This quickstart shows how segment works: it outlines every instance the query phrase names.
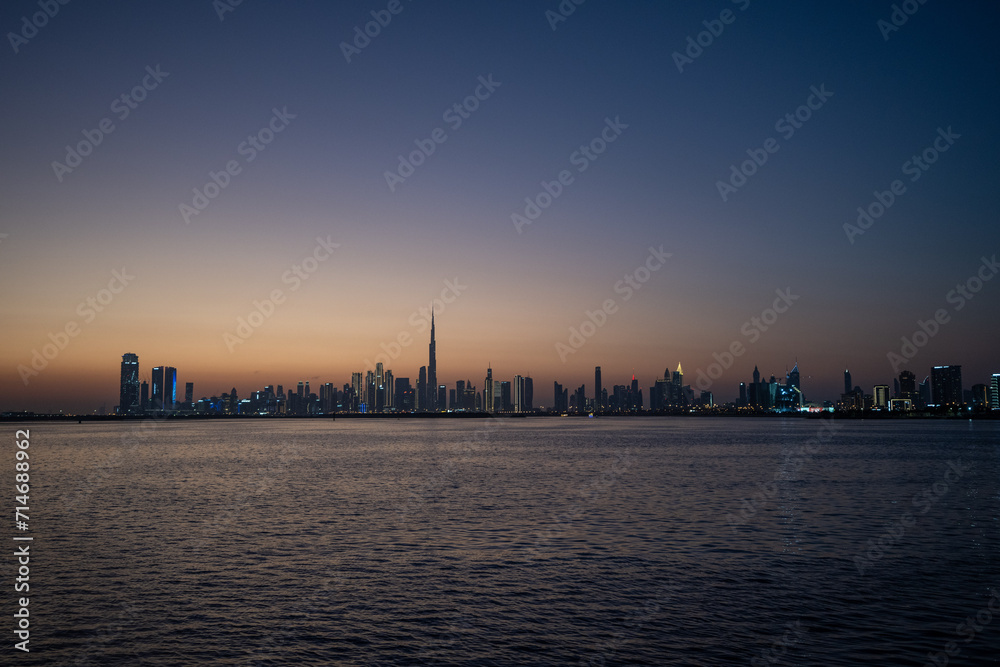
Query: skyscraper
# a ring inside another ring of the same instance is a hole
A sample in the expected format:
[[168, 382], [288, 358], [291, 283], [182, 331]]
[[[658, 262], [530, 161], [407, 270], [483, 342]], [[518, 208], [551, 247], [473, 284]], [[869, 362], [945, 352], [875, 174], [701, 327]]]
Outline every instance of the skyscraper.
[[845, 369], [844, 374], [844, 394], [851, 394], [853, 390], [852, 378], [850, 371]]
[[150, 399], [150, 407], [154, 410], [158, 410], [163, 408], [163, 394], [164, 366], [152, 368], [152, 393]]
[[889, 386], [884, 384], [882, 385], [875, 385], [873, 391], [874, 407], [877, 408], [884, 409], [888, 407], [889, 393]]
[[432, 316], [429, 349], [429, 361], [427, 369], [427, 377], [426, 382], [428, 397], [427, 406], [426, 410], [435, 411], [438, 409], [438, 388], [436, 372], [436, 346], [435, 333], [434, 312], [432, 308]]
[[176, 390], [177, 372], [175, 367], [164, 367], [164, 382], [163, 405], [165, 409], [174, 409], [176, 402]]
[[533, 411], [533, 381], [531, 377], [527, 375], [524, 379], [523, 403], [522, 407], [524, 411]]
[[187, 382], [185, 385], [185, 403], [189, 405], [193, 403], [194, 387], [194, 382]]
[[488, 366], [487, 374], [485, 380], [484, 396], [485, 400], [484, 408], [486, 412], [494, 412], [494, 389], [492, 375], [492, 370], [491, 366]]
[[990, 406], [991, 410], [1000, 410], [1000, 374], [992, 374], [991, 379]]
[[910, 399], [915, 405], [917, 396], [915, 376], [910, 370], [903, 370], [899, 375], [900, 398], [905, 399]]
[[427, 410], [427, 389], [428, 385], [427, 380], [427, 370], [426, 366], [421, 366], [418, 372], [418, 377], [416, 387], [416, 404], [415, 409], [419, 411], [423, 411]]
[[595, 386], [594, 409], [596, 413], [604, 407], [602, 404], [602, 390], [603, 388], [601, 374], [601, 366], [595, 366]]
[[672, 382], [675, 387], [680, 388], [683, 386], [683, 373], [682, 368], [680, 363], [679, 363], [676, 371], [673, 373]]
[[515, 412], [524, 412], [524, 377], [518, 374], [514, 376], [513, 385], [513, 408]]
[[138, 356], [133, 353], [127, 353], [122, 356], [120, 379], [120, 389], [119, 414], [123, 415], [136, 413], [140, 407], [139, 384], [139, 367]]
[[961, 365], [952, 365], [950, 366], [937, 366], [932, 368], [931, 385], [933, 402], [938, 405], [953, 406], [962, 406], [963, 400]]
[[145, 380], [141, 382], [140, 389], [140, 410], [145, 411], [149, 406], [149, 383]]

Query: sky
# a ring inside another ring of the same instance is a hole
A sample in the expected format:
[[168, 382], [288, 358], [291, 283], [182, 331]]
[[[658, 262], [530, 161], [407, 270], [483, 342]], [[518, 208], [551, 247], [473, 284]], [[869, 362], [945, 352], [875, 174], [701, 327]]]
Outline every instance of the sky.
[[88, 412], [116, 406], [121, 354], [138, 353], [143, 379], [159, 364], [177, 367], [179, 385], [194, 381], [196, 398], [306, 380], [341, 385], [376, 361], [414, 382], [427, 357], [427, 312], [436, 307], [438, 382], [472, 381], [481, 391], [488, 364], [498, 379], [532, 375], [537, 405], [550, 405], [552, 381], [593, 394], [593, 368], [600, 364], [606, 389], [637, 376], [643, 388], [682, 363], [687, 383], [730, 401], [754, 370], [781, 378], [797, 361], [806, 400], [837, 400], [845, 367], [867, 392], [909, 368], [922, 380], [934, 365], [961, 364], [966, 389], [1000, 371], [996, 334], [1000, 302], [997, 164], [1000, 6], [984, 2], [893, 3], [631, 2], [290, 2], [52, 3], [15, 0], [0, 6], [0, 137], [0, 322], [0, 410]]

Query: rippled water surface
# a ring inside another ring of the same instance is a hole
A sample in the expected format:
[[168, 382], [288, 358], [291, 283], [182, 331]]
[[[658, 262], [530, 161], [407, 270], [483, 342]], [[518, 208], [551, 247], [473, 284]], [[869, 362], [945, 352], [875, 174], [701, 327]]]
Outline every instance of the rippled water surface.
[[1000, 654], [1000, 598], [989, 599], [1000, 583], [1000, 423], [844, 421], [827, 428], [813, 420], [542, 418], [499, 420], [267, 420], [30, 425], [32, 464], [31, 654], [5, 649], [5, 664], [686, 665], [755, 664], [822, 665], [923, 665], [952, 646], [951, 665], [995, 664]]

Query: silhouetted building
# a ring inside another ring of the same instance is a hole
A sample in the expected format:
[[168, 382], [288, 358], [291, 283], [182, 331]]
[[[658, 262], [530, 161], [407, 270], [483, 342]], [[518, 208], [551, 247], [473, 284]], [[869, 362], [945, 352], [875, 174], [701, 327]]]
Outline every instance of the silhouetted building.
[[931, 381], [933, 403], [940, 406], [959, 407], [963, 404], [961, 365], [952, 365], [950, 366], [936, 366], [932, 368]]
[[185, 396], [184, 400], [186, 407], [190, 407], [193, 402], [194, 388], [194, 382], [187, 382], [185, 385]]
[[163, 395], [164, 367], [154, 367], [152, 370], [152, 391], [150, 399], [150, 408], [154, 410], [159, 410], [163, 408]]
[[143, 412], [149, 408], [149, 383], [146, 381], [142, 381], [140, 387], [140, 407]]
[[495, 396], [495, 392], [494, 383], [492, 377], [492, 370], [491, 366], [488, 366], [487, 374], [485, 379], [484, 396], [484, 409], [488, 412], [494, 412], [495, 410], [494, 404]]
[[845, 369], [844, 374], [844, 394], [851, 394], [853, 390], [852, 378], [850, 371]]
[[604, 406], [602, 403], [602, 390], [603, 388], [601, 374], [601, 366], [595, 366], [595, 385], [594, 408], [595, 412], [599, 412]]
[[172, 367], [164, 367], [163, 370], [164, 391], [163, 396], [163, 406], [167, 409], [174, 409], [176, 402], [176, 395], [177, 373], [176, 368]]
[[522, 407], [524, 411], [533, 411], [533, 379], [529, 376], [524, 377], [524, 386], [523, 403]]
[[432, 308], [432, 316], [429, 349], [429, 361], [427, 369], [427, 376], [426, 380], [428, 389], [428, 397], [427, 410], [431, 411], [435, 411], [443, 407], [443, 400], [440, 396], [439, 387], [437, 383], [436, 366], [436, 347], [435, 332], [434, 313]]
[[120, 375], [120, 392], [118, 412], [122, 415], [135, 414], [140, 410], [139, 381], [139, 365], [138, 356], [133, 353], [127, 353], [122, 356]]

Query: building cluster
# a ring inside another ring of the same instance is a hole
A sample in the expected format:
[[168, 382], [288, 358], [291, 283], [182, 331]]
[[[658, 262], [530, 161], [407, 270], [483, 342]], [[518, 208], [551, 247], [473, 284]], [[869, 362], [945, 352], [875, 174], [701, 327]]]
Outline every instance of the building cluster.
[[[308, 416], [341, 413], [479, 412], [498, 413], [527, 413], [540, 411], [573, 414], [606, 414], [667, 413], [709, 411], [715, 413], [770, 412], [796, 412], [804, 410], [835, 409], [829, 401], [821, 406], [804, 402], [797, 362], [781, 382], [772, 375], [764, 381], [755, 366], [751, 383], [740, 382], [738, 401], [717, 407], [712, 392], [702, 390], [698, 395], [686, 384], [680, 363], [672, 374], [669, 369], [648, 388], [647, 400], [633, 372], [631, 383], [604, 388], [600, 366], [595, 367], [594, 390], [590, 397], [584, 384], [573, 392], [554, 381], [552, 403], [550, 407], [535, 407], [532, 377], [515, 375], [511, 381], [494, 379], [492, 366], [488, 366], [482, 391], [468, 381], [457, 381], [453, 389], [437, 382], [435, 325], [432, 313], [427, 366], [420, 367], [414, 387], [409, 377], [397, 377], [380, 363], [364, 373], [352, 373], [351, 381], [340, 387], [328, 382], [317, 386], [318, 393], [313, 392], [309, 381], [299, 381], [295, 387], [271, 384], [241, 399], [236, 390], [195, 401], [193, 382], [185, 383], [183, 401], [177, 399], [177, 369], [169, 366], [152, 367], [151, 382], [140, 380], [138, 355], [129, 353], [122, 355], [118, 415], [157, 413]], [[938, 366], [918, 385], [912, 371], [901, 372], [891, 392], [888, 385], [875, 385], [870, 395], [852, 384], [850, 371], [844, 373], [844, 392], [835, 408], [842, 412], [941, 410], [973, 409], [983, 411], [998, 408], [1000, 374], [993, 374], [990, 386], [979, 384], [964, 392], [960, 366]]]
[[931, 410], [955, 411], [965, 409], [977, 412], [1000, 410], [1000, 373], [992, 374], [989, 383], [974, 383], [970, 389], [963, 389], [962, 367], [958, 365], [934, 366], [929, 374], [918, 384], [914, 373], [909, 370], [901, 371], [891, 387], [886, 384], [874, 385], [871, 394], [865, 393], [860, 386], [853, 385], [850, 370], [844, 370], [844, 391], [837, 405], [838, 410], [846, 412], [879, 411], [900, 411], [905, 412]]

